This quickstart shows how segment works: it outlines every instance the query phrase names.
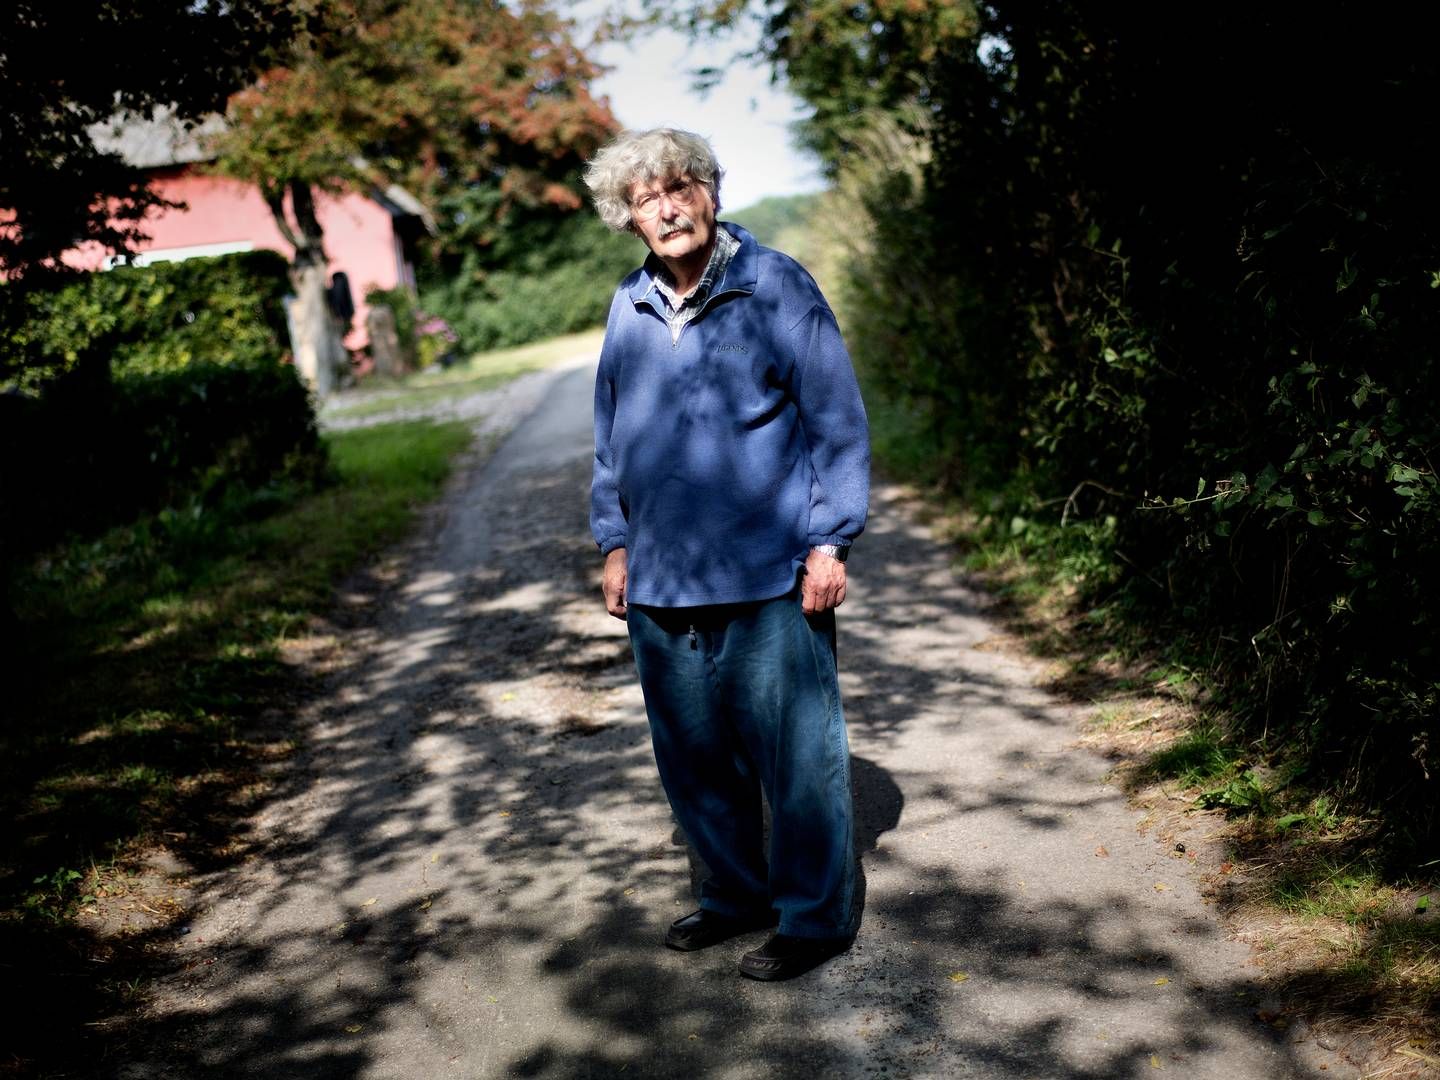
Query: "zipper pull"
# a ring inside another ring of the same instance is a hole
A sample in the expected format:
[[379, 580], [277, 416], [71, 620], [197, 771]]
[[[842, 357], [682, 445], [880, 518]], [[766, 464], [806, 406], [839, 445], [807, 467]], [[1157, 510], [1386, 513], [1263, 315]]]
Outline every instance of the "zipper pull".
[[691, 650], [698, 650], [698, 638], [696, 630], [693, 624], [689, 628], [689, 638]]

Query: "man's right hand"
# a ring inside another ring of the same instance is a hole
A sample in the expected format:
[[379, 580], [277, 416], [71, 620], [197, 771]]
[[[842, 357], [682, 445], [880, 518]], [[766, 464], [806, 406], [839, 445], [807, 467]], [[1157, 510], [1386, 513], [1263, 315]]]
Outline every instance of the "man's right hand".
[[606, 555], [603, 572], [602, 587], [608, 613], [622, 620], [626, 618], [627, 558], [625, 548], [616, 548]]

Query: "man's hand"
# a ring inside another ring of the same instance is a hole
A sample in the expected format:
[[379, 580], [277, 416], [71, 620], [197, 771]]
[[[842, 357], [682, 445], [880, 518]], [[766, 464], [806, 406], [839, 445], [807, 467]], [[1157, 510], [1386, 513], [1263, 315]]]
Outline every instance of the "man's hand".
[[807, 557], [801, 582], [802, 611], [807, 615], [818, 613], [837, 607], [844, 601], [846, 594], [846, 568], [844, 563], [827, 555], [812, 550]]
[[626, 548], [617, 548], [608, 553], [605, 558], [602, 585], [607, 610], [612, 616], [624, 620], [626, 616], [627, 561]]

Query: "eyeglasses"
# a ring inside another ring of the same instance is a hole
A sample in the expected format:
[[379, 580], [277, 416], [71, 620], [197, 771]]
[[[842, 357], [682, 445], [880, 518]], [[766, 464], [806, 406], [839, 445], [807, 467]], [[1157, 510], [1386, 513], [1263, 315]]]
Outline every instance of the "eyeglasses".
[[635, 219], [647, 221], [657, 216], [660, 210], [662, 195], [668, 197], [676, 207], [689, 207], [697, 196], [698, 182], [689, 177], [674, 180], [667, 184], [662, 192], [648, 191], [631, 201], [632, 212]]

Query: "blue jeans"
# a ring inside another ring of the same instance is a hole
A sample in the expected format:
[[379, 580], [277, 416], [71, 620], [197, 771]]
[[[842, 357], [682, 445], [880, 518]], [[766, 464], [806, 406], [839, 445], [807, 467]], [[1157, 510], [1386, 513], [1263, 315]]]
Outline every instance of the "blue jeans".
[[[849, 753], [837, 679], [834, 612], [805, 617], [797, 591], [761, 602], [688, 608], [630, 607], [626, 621], [644, 695], [660, 777], [679, 825], [710, 871], [701, 888], [701, 908], [737, 917], [776, 909], [781, 933], [808, 938], [845, 938], [853, 935], [854, 856]], [[771, 808], [771, 841], [767, 860], [763, 845], [762, 790]]]

